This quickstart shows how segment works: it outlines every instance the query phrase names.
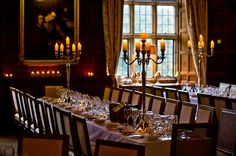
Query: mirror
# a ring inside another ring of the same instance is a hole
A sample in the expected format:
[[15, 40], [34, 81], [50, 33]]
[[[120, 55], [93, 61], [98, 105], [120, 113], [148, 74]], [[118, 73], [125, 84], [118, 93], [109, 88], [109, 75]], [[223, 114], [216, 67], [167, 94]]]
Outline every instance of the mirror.
[[79, 0], [49, 0], [20, 0], [20, 40], [19, 57], [21, 62], [25, 65], [33, 66], [34, 65], [54, 65], [65, 64], [66, 60], [57, 60], [55, 54], [55, 43], [61, 43], [65, 44], [67, 36], [70, 36], [71, 42], [77, 43], [79, 40]]

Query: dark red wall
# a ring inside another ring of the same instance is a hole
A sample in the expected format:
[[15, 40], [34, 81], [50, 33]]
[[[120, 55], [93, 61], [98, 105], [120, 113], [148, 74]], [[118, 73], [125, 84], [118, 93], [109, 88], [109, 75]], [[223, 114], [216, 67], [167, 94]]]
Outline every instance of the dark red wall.
[[[20, 8], [19, 1], [1, 1], [0, 10], [1, 19], [0, 20], [0, 102], [0, 124], [5, 126], [0, 126], [0, 132], [6, 132], [12, 125], [12, 109], [10, 106], [8, 86], [13, 86], [22, 90], [28, 92], [37, 97], [43, 96], [44, 90], [43, 91], [45, 85], [62, 85], [66, 86], [66, 77], [65, 66], [42, 66], [44, 67], [27, 66], [23, 65], [18, 62], [19, 40], [19, 14]], [[111, 85], [111, 78], [106, 76], [104, 44], [102, 12], [102, 0], [80, 0], [80, 41], [82, 44], [82, 54], [79, 63], [71, 66], [71, 88], [78, 91], [92, 95], [102, 96], [104, 85]], [[31, 77], [30, 71], [37, 71], [58, 70], [63, 74], [58, 77]], [[14, 78], [5, 78], [3, 73], [12, 73]], [[88, 72], [93, 72], [95, 76], [91, 77], [86, 76]]]

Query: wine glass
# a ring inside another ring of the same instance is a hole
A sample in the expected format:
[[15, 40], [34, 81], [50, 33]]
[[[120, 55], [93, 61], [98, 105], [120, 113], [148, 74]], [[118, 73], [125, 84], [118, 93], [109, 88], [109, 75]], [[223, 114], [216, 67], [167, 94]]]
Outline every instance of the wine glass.
[[129, 119], [131, 115], [132, 111], [130, 108], [126, 108], [125, 110], [124, 108], [124, 117], [126, 118], [127, 126], [129, 123]]
[[135, 129], [137, 118], [138, 120], [139, 114], [139, 109], [135, 108], [132, 108], [132, 111], [131, 116], [133, 120], [133, 125]]

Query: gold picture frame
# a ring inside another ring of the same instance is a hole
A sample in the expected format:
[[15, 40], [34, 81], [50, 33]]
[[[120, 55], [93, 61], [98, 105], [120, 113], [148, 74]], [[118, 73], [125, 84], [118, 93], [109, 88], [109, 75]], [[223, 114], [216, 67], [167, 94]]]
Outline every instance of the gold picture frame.
[[[56, 65], [65, 64], [67, 60], [57, 60], [54, 56], [54, 46], [56, 42], [64, 43], [67, 35], [71, 38], [71, 42], [75, 43], [79, 42], [79, 0], [41, 1], [43, 0], [20, 0], [20, 30], [19, 55], [19, 59], [22, 64], [29, 66], [41, 66]], [[49, 27], [49, 22], [51, 22], [51, 27]]]

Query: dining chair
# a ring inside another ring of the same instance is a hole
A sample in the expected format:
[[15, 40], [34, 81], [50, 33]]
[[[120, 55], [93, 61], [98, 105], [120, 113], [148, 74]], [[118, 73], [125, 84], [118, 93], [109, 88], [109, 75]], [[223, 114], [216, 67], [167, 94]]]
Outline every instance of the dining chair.
[[54, 106], [53, 109], [57, 127], [58, 128], [57, 131], [59, 135], [68, 135], [69, 137], [68, 149], [69, 155], [74, 155], [72, 154], [76, 153], [78, 146], [77, 148], [77, 143], [75, 139], [75, 131], [72, 119], [72, 115], [70, 111], [65, 110], [56, 106]]
[[124, 102], [129, 104], [131, 102], [132, 90], [127, 89], [123, 88], [122, 91], [121, 96], [121, 100], [119, 101]]
[[25, 93], [25, 96], [29, 111], [29, 117], [28, 121], [29, 129], [30, 131], [38, 133], [39, 131], [38, 132], [38, 127], [37, 116], [35, 116], [36, 112], [35, 113], [34, 105], [35, 97], [28, 93]]
[[196, 110], [197, 105], [190, 102], [188, 102], [182, 101], [181, 104], [181, 108], [179, 117], [179, 121], [180, 125], [182, 123], [191, 124], [189, 123], [194, 123]]
[[178, 100], [178, 96], [177, 89], [175, 88], [170, 88], [166, 87], [165, 90], [165, 94], [166, 98], [173, 99], [174, 99]]
[[163, 112], [165, 104], [165, 98], [163, 97], [153, 95], [153, 97], [152, 102], [150, 106], [151, 108], [150, 109], [153, 113], [158, 114], [163, 114]]
[[227, 97], [219, 96], [214, 96], [212, 95], [213, 106], [215, 107], [216, 113], [216, 120], [219, 121], [221, 113], [221, 108], [229, 108], [228, 102], [228, 98]]
[[44, 104], [46, 117], [48, 124], [49, 127], [48, 128], [47, 134], [54, 134], [58, 133], [56, 131], [55, 120], [53, 110], [52, 105], [48, 103], [45, 101], [44, 100]]
[[138, 144], [126, 143], [114, 141], [108, 140], [97, 139], [96, 142], [95, 152], [95, 156], [130, 156], [144, 156], [145, 154], [145, 146]]
[[41, 134], [46, 134], [48, 131], [49, 126], [47, 120], [46, 116], [45, 109], [43, 101], [39, 100], [40, 99], [35, 99], [34, 104], [35, 104], [35, 108], [38, 122], [38, 127], [40, 135]]
[[20, 119], [22, 116], [19, 104], [17, 97], [17, 89], [13, 87], [9, 87], [10, 93], [11, 101], [13, 108], [14, 120], [18, 126], [19, 124], [20, 126]]
[[228, 101], [229, 99], [229, 106], [231, 109], [236, 111], [236, 99], [229, 98]]
[[231, 85], [232, 84], [220, 82], [219, 87], [219, 91], [221, 96], [226, 96], [226, 98], [229, 94], [230, 89]]
[[208, 105], [209, 106], [213, 106], [212, 98], [211, 94], [206, 93], [202, 93], [198, 92], [197, 95], [198, 104]]
[[221, 117], [219, 121], [219, 127], [217, 146], [217, 150], [229, 155], [236, 155], [236, 125], [236, 112], [235, 110], [223, 109], [225, 108], [221, 109]]
[[178, 99], [181, 101], [183, 101], [190, 102], [190, 98], [189, 93], [188, 91], [181, 90], [177, 90], [178, 95]]
[[147, 111], [151, 110], [151, 104], [153, 99], [153, 95], [148, 93], [146, 93], [145, 96], [145, 108]]
[[206, 105], [198, 105], [196, 115], [195, 122], [198, 123], [210, 123], [214, 121], [215, 115], [215, 107], [210, 106]]
[[77, 147], [76, 155], [92, 156], [93, 151], [91, 150], [94, 150], [93, 145], [91, 149], [91, 145], [88, 132], [87, 123], [85, 118], [77, 115], [73, 114], [73, 122], [75, 129], [75, 139], [77, 143], [78, 149]]
[[141, 108], [142, 92], [138, 91], [133, 91], [132, 94], [131, 99], [131, 103], [132, 105], [136, 105], [140, 107], [138, 108]]
[[21, 117], [20, 122], [22, 126], [22, 128], [28, 131], [29, 131], [29, 126], [28, 121], [30, 117], [29, 112], [28, 105], [26, 104], [25, 93], [23, 91], [19, 90], [17, 90], [17, 97], [19, 104], [20, 107], [19, 107], [22, 113], [21, 112]]
[[179, 115], [179, 109], [180, 101], [175, 99], [171, 99], [167, 98], [165, 102], [165, 105], [163, 114], [166, 115]]
[[110, 101], [111, 93], [112, 88], [110, 86], [106, 86], [104, 89], [103, 96], [103, 100]]
[[113, 88], [112, 86], [111, 95], [110, 101], [115, 102], [120, 102], [121, 94], [122, 93], [122, 89], [114, 87]]
[[146, 85], [146, 89], [145, 87], [146, 91], [146, 93], [153, 94], [153, 87], [149, 85]]
[[23, 134], [23, 133], [19, 135], [18, 144], [18, 155], [21, 156], [63, 156], [68, 155], [67, 152], [67, 148], [66, 146], [68, 143], [69, 136], [63, 135], [55, 135], [35, 134]]
[[153, 94], [159, 96], [164, 97], [164, 91], [165, 91], [163, 87], [159, 86], [155, 86], [154, 84], [153, 89]]
[[236, 85], [235, 84], [231, 84], [228, 97], [230, 98], [234, 98], [235, 100], [236, 96]]
[[214, 156], [216, 155], [217, 137], [217, 126], [219, 126], [215, 123], [199, 123], [195, 124], [191, 123], [193, 124], [173, 124], [172, 127], [172, 135], [170, 151], [170, 156]]

